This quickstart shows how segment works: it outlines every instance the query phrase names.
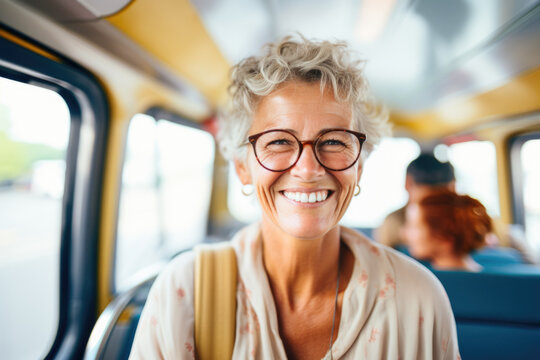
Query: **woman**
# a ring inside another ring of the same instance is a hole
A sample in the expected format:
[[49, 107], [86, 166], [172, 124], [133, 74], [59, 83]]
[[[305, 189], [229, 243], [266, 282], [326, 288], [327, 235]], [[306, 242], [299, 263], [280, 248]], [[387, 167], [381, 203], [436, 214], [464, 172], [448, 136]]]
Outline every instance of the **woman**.
[[469, 254], [473, 251], [485, 245], [485, 239], [493, 230], [491, 220], [484, 206], [477, 200], [465, 195], [459, 195], [450, 191], [427, 196], [418, 203], [409, 205], [406, 211], [405, 235], [411, 255], [419, 259], [428, 260], [435, 269], [442, 270], [459, 269], [473, 271], [479, 271], [482, 267], [473, 260]]
[[[435, 277], [412, 261], [388, 248], [373, 243], [358, 233], [338, 225], [353, 196], [358, 193], [363, 161], [384, 132], [386, 119], [375, 110], [367, 91], [367, 86], [358, 62], [350, 61], [344, 43], [317, 42], [289, 37], [267, 47], [263, 56], [247, 58], [235, 66], [232, 73], [231, 109], [222, 121], [219, 139], [222, 153], [234, 163], [242, 183], [253, 188], [262, 209], [262, 220], [240, 231], [232, 240], [238, 261], [238, 280], [236, 330], [233, 358], [278, 359], [338, 359], [342, 358], [399, 359], [457, 359], [458, 353], [454, 319], [446, 294]], [[134, 341], [132, 358], [189, 358], [193, 356], [193, 254], [185, 254], [176, 259], [158, 279], [151, 292]]]

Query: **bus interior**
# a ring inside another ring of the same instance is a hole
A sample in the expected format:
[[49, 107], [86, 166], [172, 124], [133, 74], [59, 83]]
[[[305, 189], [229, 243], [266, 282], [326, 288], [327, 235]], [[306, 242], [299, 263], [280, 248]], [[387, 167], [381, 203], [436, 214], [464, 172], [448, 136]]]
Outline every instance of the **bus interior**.
[[434, 271], [447, 291], [456, 319], [461, 356], [465, 359], [535, 359], [540, 351], [540, 175], [540, 0], [342, 0], [338, 1], [222, 0], [47, 0], [0, 0], [0, 341], [0, 359], [127, 359], [140, 314], [153, 279], [172, 257], [200, 243], [228, 240], [243, 225], [257, 220], [260, 212], [253, 198], [243, 196], [234, 169], [220, 156], [215, 140], [219, 109], [226, 101], [230, 67], [244, 57], [260, 52], [264, 44], [288, 34], [347, 41], [362, 60], [373, 94], [388, 109], [394, 135], [384, 139], [364, 164], [360, 195], [355, 198], [341, 222], [371, 237], [386, 215], [408, 202], [404, 186], [406, 165], [422, 152], [430, 152], [455, 167], [457, 191], [479, 199], [497, 223], [528, 249], [527, 256], [506, 244], [479, 250], [473, 257], [484, 267], [480, 272]]

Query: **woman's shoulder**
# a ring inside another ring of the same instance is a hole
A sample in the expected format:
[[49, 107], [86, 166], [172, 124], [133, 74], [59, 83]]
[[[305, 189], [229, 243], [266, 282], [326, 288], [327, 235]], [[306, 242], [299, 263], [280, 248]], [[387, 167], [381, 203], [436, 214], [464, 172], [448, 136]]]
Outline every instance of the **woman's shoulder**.
[[189, 250], [176, 255], [160, 272], [153, 285], [153, 291], [166, 291], [172, 288], [189, 287], [190, 289], [193, 285], [193, 280], [195, 261], [195, 254], [193, 250]]
[[186, 251], [179, 254], [172, 258], [172, 259], [167, 265], [164, 270], [164, 274], [168, 274], [171, 276], [178, 276], [188, 270], [193, 268], [195, 261], [195, 253], [193, 249]]
[[241, 229], [236, 233], [231, 241], [224, 241], [220, 242], [199, 244], [193, 249], [185, 251], [177, 255], [164, 266], [157, 278], [155, 282], [155, 286], [166, 287], [182, 282], [183, 283], [192, 284], [194, 278], [196, 257], [198, 249], [217, 249], [225, 247], [231, 247], [236, 249], [238, 254], [238, 248], [242, 248], [245, 246], [249, 246], [249, 242], [254, 241], [259, 230], [258, 224], [252, 224]]
[[178, 255], [170, 261], [160, 273], [154, 282], [148, 296], [138, 324], [131, 352], [130, 358], [137, 359], [172, 358], [193, 358], [193, 324], [194, 320], [193, 299], [193, 288], [194, 254], [192, 250]]
[[390, 247], [386, 247], [385, 251], [390, 262], [394, 270], [396, 277], [400, 279], [403, 285], [418, 290], [431, 288], [435, 288], [439, 292], [444, 290], [438, 278], [427, 268], [416, 260]]
[[[165, 286], [165, 287], [182, 283], [189, 285], [193, 284], [197, 254], [202, 251], [210, 251], [214, 250], [218, 251], [225, 248], [238, 246], [234, 241], [220, 241], [222, 242], [208, 243], [203, 243], [196, 246], [192, 249], [181, 253], [177, 255], [171, 260], [167, 264], [160, 273], [156, 280], [157, 286]], [[240, 231], [245, 233], [245, 230]]]
[[[354, 247], [353, 252], [358, 253], [363, 251], [375, 256], [378, 260], [374, 264], [378, 267], [390, 267], [390, 269], [384, 270], [394, 274], [397, 286], [404, 290], [427, 290], [432, 289], [438, 294], [443, 288], [439, 281], [433, 273], [417, 261], [410, 257], [397, 251], [390, 247], [373, 241], [369, 239], [362, 234], [350, 228], [342, 227], [342, 234], [348, 245]], [[361, 261], [360, 257], [357, 257], [357, 261]]]

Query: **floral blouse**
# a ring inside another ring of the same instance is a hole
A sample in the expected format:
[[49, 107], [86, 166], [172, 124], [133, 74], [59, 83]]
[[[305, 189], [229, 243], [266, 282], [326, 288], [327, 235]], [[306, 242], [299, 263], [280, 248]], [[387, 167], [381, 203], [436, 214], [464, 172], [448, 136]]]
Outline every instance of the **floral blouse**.
[[[341, 238], [350, 249], [356, 259], [352, 275], [344, 295], [338, 334], [332, 348], [332, 359], [460, 359], [454, 317], [445, 291], [434, 275], [413, 260], [389, 248], [371, 241], [351, 229], [341, 227]], [[173, 260], [155, 281], [142, 314], [135, 336], [130, 359], [195, 359], [194, 338], [194, 283], [194, 255], [192, 251], [180, 255]], [[233, 359], [286, 359], [286, 353], [279, 332], [276, 309], [262, 259], [262, 244], [259, 224], [253, 224], [241, 230], [231, 241], [238, 259], [238, 271], [236, 333], [233, 355]], [[330, 352], [323, 358], [330, 359]]]

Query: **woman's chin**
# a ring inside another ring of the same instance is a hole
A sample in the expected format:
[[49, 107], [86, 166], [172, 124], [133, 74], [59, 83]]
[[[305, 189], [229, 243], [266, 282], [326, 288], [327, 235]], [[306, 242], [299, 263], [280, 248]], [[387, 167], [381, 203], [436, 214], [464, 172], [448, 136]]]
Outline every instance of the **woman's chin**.
[[313, 219], [302, 217], [300, 218], [290, 217], [281, 222], [280, 227], [282, 230], [291, 236], [302, 239], [309, 239], [320, 238], [330, 231], [334, 226], [326, 221], [329, 219]]

